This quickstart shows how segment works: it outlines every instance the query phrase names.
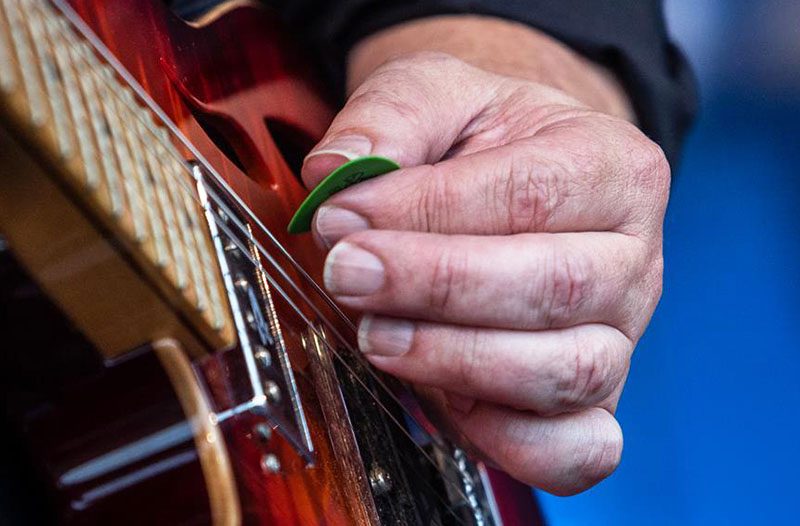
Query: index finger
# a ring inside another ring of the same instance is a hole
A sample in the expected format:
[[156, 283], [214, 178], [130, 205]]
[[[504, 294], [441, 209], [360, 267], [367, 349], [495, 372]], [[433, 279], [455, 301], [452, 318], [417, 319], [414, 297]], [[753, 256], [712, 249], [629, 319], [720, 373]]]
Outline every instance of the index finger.
[[436, 164], [405, 168], [352, 187], [332, 197], [319, 209], [314, 221], [315, 234], [329, 246], [350, 233], [368, 228], [459, 234], [493, 235], [534, 232], [620, 231], [658, 216], [666, 203], [669, 170], [660, 160], [660, 151], [634, 128], [614, 119], [595, 114], [510, 144], [443, 161]]

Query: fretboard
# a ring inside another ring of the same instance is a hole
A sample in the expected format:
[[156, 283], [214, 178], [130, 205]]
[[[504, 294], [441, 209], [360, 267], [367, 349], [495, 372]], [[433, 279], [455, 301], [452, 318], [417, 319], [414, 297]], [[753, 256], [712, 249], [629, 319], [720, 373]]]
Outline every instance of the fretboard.
[[221, 276], [191, 168], [171, 142], [168, 130], [137, 98], [134, 92], [54, 7], [42, 0], [0, 0], [0, 106], [5, 124], [23, 133], [41, 156], [60, 168], [53, 173], [95, 218], [107, 229], [169, 296], [185, 307], [198, 332], [212, 338], [211, 344], [218, 347], [231, 343], [233, 329]]

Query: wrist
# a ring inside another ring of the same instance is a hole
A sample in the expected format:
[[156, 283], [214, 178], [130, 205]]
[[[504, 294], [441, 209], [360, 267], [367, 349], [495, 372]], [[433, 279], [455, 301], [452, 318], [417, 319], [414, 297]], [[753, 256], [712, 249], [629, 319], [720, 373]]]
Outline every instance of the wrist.
[[435, 51], [447, 53], [486, 71], [525, 79], [558, 89], [596, 110], [634, 121], [634, 115], [629, 99], [615, 76], [607, 69], [585, 58], [558, 41], [536, 29], [517, 23], [495, 18], [469, 15], [449, 15], [420, 19], [390, 27], [359, 42], [350, 53], [348, 63], [348, 92], [350, 93], [379, 66], [389, 60], [422, 51]]

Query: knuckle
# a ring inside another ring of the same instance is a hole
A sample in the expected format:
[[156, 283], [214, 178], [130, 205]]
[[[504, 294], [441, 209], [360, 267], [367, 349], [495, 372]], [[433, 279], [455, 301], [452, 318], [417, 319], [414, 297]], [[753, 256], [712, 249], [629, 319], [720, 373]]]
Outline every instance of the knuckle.
[[414, 205], [411, 209], [410, 219], [416, 230], [424, 232], [452, 232], [449, 220], [448, 211], [457, 210], [457, 192], [447, 177], [435, 167], [430, 167], [427, 174], [423, 179], [424, 183], [416, 186], [415, 190]]
[[618, 376], [617, 372], [619, 368], [618, 357], [621, 353], [617, 350], [615, 342], [610, 338], [603, 336], [594, 331], [591, 337], [575, 337], [571, 351], [572, 355], [570, 360], [564, 360], [561, 377], [556, 386], [556, 394], [555, 399], [558, 411], [574, 409], [601, 400], [610, 394], [614, 387]]
[[576, 456], [580, 459], [577, 463], [576, 468], [577, 472], [575, 490], [582, 491], [595, 485], [613, 473], [620, 464], [623, 446], [623, 434], [615, 419], [603, 410], [597, 410], [605, 413], [603, 418], [595, 418], [593, 427], [586, 442], [582, 444], [580, 453]]
[[491, 360], [487, 353], [481, 351], [484, 349], [477, 329], [465, 331], [456, 343], [456, 345], [459, 350], [455, 371], [455, 380], [461, 388], [461, 392], [470, 392], [480, 388], [480, 379], [491, 373], [491, 369], [497, 360]]
[[468, 263], [466, 251], [442, 249], [436, 257], [431, 274], [427, 307], [436, 315], [440, 317], [450, 309], [455, 299], [465, 291], [468, 275], [467, 271]]
[[409, 104], [402, 109], [412, 109], [423, 106], [426, 99], [432, 97], [437, 90], [431, 88], [443, 81], [462, 74], [464, 70], [472, 68], [466, 62], [448, 53], [436, 51], [417, 51], [400, 55], [389, 60], [375, 70], [356, 93], [365, 95], [371, 91], [378, 92], [376, 102], [387, 101], [390, 105], [399, 98], [408, 99]]
[[671, 173], [670, 166], [663, 151], [660, 146], [639, 132], [637, 137], [632, 141], [633, 145], [631, 155], [630, 164], [637, 186], [664, 201], [669, 192]]
[[510, 233], [546, 231], [552, 220], [553, 213], [562, 202], [564, 197], [560, 191], [565, 178], [566, 172], [560, 165], [552, 164], [545, 166], [522, 159], [514, 162], [511, 171], [511, 175], [506, 178], [504, 184], [499, 186], [503, 191], [503, 197], [497, 200], [503, 208], [503, 212], [507, 219], [508, 227]]
[[591, 295], [592, 278], [593, 274], [591, 259], [578, 253], [561, 253], [554, 248], [542, 267], [541, 283], [534, 288], [532, 299], [534, 303], [534, 309], [538, 308], [546, 328], [551, 328], [574, 322], [575, 316], [587, 301]]
[[[384, 86], [392, 86], [391, 78], [387, 79], [383, 78], [386, 82], [376, 82], [366, 90], [357, 93], [352, 96], [348, 104], [354, 107], [364, 106], [381, 108], [388, 111], [404, 121], [413, 123], [420, 122], [421, 114], [419, 105], [414, 103], [412, 99], [400, 96], [395, 92]], [[383, 72], [379, 77], [394, 77], [390, 72]]]

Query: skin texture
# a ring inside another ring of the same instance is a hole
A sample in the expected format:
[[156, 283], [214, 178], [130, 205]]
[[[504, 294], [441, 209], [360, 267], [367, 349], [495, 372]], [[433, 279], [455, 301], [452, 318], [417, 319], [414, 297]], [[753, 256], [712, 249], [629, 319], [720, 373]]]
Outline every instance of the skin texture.
[[587, 489], [614, 471], [620, 460], [623, 436], [614, 416], [634, 349], [660, 297], [662, 277], [662, 224], [669, 191], [670, 170], [661, 150], [632, 124], [629, 103], [611, 75], [543, 34], [518, 24], [478, 17], [440, 17], [397, 26], [363, 42], [352, 52], [350, 64], [351, 97], [317, 147], [308, 155], [301, 174], [310, 188], [345, 160], [372, 153], [396, 159], [403, 169], [352, 187], [332, 197], [316, 213], [313, 231], [316, 241], [328, 249], [324, 284], [339, 302], [363, 313], [359, 328], [359, 346], [374, 365], [414, 384], [437, 423], [466, 447], [522, 481], [556, 494], [567, 495]]

